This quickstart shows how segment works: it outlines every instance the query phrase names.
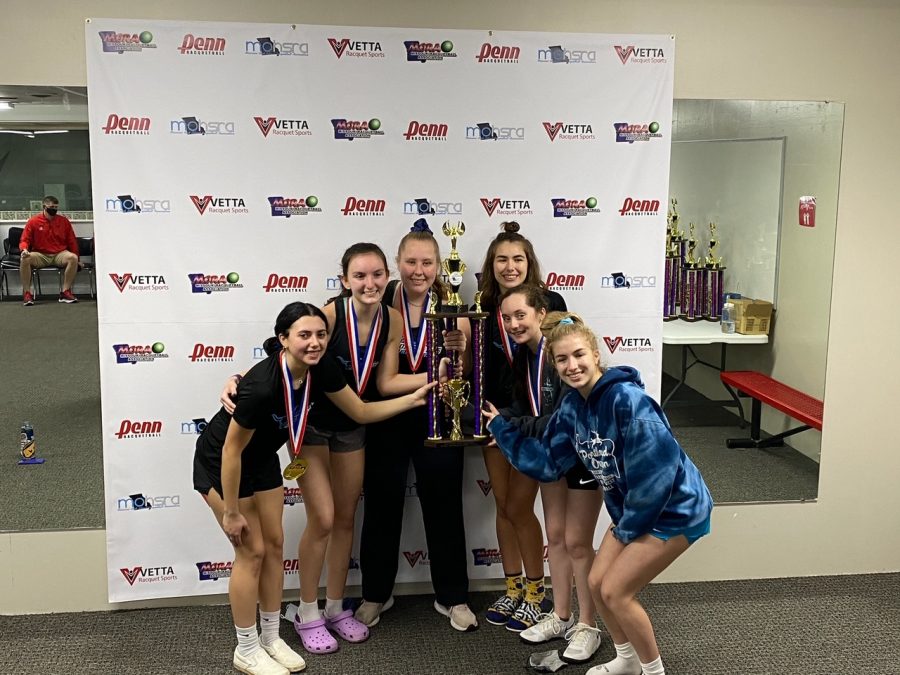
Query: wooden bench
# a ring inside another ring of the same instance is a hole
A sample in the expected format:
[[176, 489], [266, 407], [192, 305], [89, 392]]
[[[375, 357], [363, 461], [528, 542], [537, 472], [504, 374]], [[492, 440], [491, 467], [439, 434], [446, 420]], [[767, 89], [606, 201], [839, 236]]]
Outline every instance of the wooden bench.
[[[813, 428], [821, 431], [823, 414], [823, 402], [784, 384], [764, 374], [753, 371], [725, 371], [720, 373], [720, 378], [726, 387], [735, 389], [752, 398], [751, 429], [751, 438], [727, 439], [726, 444], [728, 448], [763, 448], [783, 445], [783, 438]], [[802, 426], [765, 438], [760, 438], [761, 403], [766, 404], [801, 422]]]

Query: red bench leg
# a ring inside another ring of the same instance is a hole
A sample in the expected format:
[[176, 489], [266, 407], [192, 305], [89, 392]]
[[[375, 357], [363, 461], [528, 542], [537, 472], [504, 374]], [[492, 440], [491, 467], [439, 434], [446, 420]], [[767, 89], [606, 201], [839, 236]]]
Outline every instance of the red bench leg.
[[804, 425], [763, 439], [760, 438], [761, 426], [761, 402], [757, 399], [752, 399], [751, 436], [748, 438], [726, 439], [726, 446], [731, 449], [738, 448], [754, 448], [758, 449], [772, 447], [780, 447], [784, 445], [783, 439], [794, 434], [810, 429], [810, 426]]

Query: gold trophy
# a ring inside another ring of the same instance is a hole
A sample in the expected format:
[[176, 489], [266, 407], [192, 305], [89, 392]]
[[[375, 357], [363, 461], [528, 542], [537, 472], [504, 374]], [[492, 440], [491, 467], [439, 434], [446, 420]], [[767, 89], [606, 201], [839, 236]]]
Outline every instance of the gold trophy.
[[704, 261], [705, 264], [702, 299], [703, 306], [702, 317], [710, 321], [720, 321], [721, 311], [724, 301], [723, 296], [724, 271], [723, 258], [715, 255], [716, 249], [719, 243], [716, 235], [717, 223], [709, 222], [710, 235], [708, 251]]
[[[432, 294], [432, 300], [424, 316], [427, 326], [428, 349], [427, 353], [429, 383], [438, 379], [440, 358], [438, 340], [442, 330], [455, 330], [459, 318], [468, 318], [472, 326], [472, 344], [473, 367], [471, 382], [466, 379], [460, 366], [461, 361], [456, 354], [447, 354], [450, 358], [445, 386], [445, 396], [434, 390], [429, 391], [428, 410], [428, 434], [425, 445], [462, 445], [482, 442], [487, 439], [481, 412], [483, 398], [485, 321], [488, 314], [482, 311], [480, 305], [480, 293], [475, 294], [476, 308], [474, 312], [465, 311], [465, 305], [459, 293], [467, 266], [462, 260], [456, 247], [458, 239], [465, 233], [465, 224], [461, 222], [448, 222], [443, 223], [442, 232], [451, 239], [451, 249], [447, 257], [441, 261], [441, 267], [449, 286], [442, 307], [438, 307], [436, 294]], [[463, 434], [461, 426], [461, 412], [471, 400], [475, 409], [474, 422], [474, 434], [468, 437]], [[449, 429], [444, 428], [446, 422]]]

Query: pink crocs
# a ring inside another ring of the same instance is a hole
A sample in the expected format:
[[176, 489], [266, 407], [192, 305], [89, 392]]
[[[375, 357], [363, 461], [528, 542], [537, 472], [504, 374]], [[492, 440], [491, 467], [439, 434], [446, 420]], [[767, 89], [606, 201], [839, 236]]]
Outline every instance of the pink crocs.
[[369, 630], [367, 626], [354, 618], [352, 610], [345, 610], [338, 614], [332, 618], [326, 618], [327, 626], [339, 636], [348, 642], [357, 643], [367, 640], [369, 636]]
[[325, 626], [326, 621], [322, 618], [306, 623], [301, 623], [298, 621], [299, 615], [294, 620], [294, 628], [301, 640], [303, 647], [308, 653], [323, 654], [334, 652], [338, 650], [339, 646], [338, 642]]

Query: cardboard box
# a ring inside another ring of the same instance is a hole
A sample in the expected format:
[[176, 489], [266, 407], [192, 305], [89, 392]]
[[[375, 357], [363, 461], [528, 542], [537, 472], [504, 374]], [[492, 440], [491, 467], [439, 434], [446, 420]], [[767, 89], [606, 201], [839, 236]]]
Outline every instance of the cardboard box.
[[735, 328], [737, 333], [746, 334], [768, 334], [770, 329], [773, 306], [771, 302], [747, 298], [731, 300], [735, 308]]

